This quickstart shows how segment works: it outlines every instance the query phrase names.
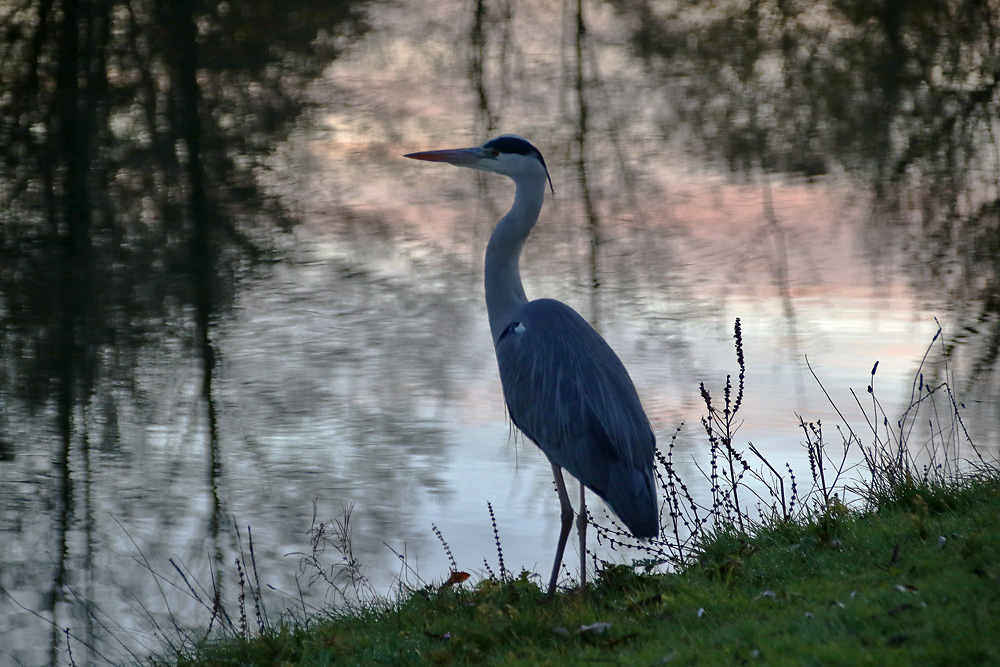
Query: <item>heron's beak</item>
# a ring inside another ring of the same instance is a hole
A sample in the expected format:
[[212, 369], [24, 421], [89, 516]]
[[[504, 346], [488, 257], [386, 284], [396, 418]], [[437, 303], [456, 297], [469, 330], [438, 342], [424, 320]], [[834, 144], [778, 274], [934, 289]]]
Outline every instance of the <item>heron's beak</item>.
[[418, 152], [404, 155], [404, 157], [420, 160], [438, 162], [443, 162], [455, 165], [462, 165], [466, 166], [476, 164], [482, 156], [482, 152], [480, 148], [466, 148], [464, 149], [452, 149]]

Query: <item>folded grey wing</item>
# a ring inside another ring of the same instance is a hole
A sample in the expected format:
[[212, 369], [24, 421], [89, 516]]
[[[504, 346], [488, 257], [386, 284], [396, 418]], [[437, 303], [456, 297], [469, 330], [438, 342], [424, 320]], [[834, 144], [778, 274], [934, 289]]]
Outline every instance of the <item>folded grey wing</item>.
[[657, 533], [658, 519], [655, 487], [652, 470], [655, 439], [629, 375], [616, 354], [593, 328], [572, 309], [556, 301], [544, 299], [526, 303], [498, 337], [496, 350], [502, 385], [511, 419], [555, 464], [563, 468], [604, 499], [635, 536], [650, 537]]

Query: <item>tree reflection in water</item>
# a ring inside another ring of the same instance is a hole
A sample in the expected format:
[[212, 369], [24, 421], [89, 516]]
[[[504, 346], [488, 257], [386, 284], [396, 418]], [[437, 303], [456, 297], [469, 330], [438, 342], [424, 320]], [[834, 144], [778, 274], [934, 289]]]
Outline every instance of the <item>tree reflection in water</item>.
[[[1000, 352], [1000, 193], [998, 187], [997, 119], [1000, 115], [1000, 5], [993, 1], [971, 0], [913, 4], [894, 0], [837, 0], [825, 3], [772, 1], [735, 2], [706, 7], [691, 3], [665, 5], [647, 0], [613, 0], [616, 9], [632, 26], [633, 48], [652, 68], [667, 96], [660, 119], [665, 133], [678, 126], [734, 171], [752, 176], [772, 172], [817, 176], [843, 171], [876, 193], [861, 240], [872, 263], [900, 262], [891, 249], [902, 246], [904, 268], [917, 292], [929, 295], [949, 294], [955, 319], [950, 361], [989, 423], [1000, 397], [997, 363]], [[943, 380], [945, 359], [937, 359], [933, 373]]]
[[[208, 524], [194, 532], [203, 558], [206, 548], [218, 566], [231, 535], [218, 486], [222, 464], [213, 381], [218, 370], [216, 327], [233, 309], [238, 277], [252, 271], [274, 246], [266, 237], [290, 222], [279, 203], [259, 188], [255, 169], [305, 108], [304, 88], [338, 53], [338, 45], [366, 30], [363, 2], [256, 2], [35, 0], [5, 7], [0, 25], [0, 71], [3, 84], [0, 118], [0, 342], [3, 357], [1, 434], [8, 462], [40, 452], [32, 478], [12, 480], [0, 495], [7, 545], [37, 543], [37, 551], [4, 551], [0, 586], [52, 620], [49, 662], [56, 663], [65, 649], [61, 628], [71, 626], [80, 641], [101, 656], [97, 615], [86, 608], [104, 599], [106, 586], [135, 596], [134, 580], [97, 581], [103, 548], [120, 540], [108, 512], [126, 516], [149, 502], [163, 502], [158, 522], [167, 529], [186, 512], [183, 499], [169, 496], [169, 470], [154, 471], [148, 496], [108, 504], [90, 493], [94, 486], [132, 469], [127, 460], [145, 453], [134, 437], [156, 421], [165, 387], [149, 369], [196, 359], [197, 397], [174, 407], [194, 410], [185, 417], [204, 438], [207, 449], [197, 454], [210, 481]], [[92, 659], [77, 648], [76, 661]]]

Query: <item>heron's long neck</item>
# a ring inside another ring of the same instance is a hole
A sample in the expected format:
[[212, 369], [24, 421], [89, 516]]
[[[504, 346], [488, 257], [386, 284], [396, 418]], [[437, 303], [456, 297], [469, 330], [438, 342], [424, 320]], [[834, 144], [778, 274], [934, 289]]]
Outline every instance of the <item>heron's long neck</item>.
[[485, 263], [485, 295], [492, 336], [495, 343], [505, 327], [510, 321], [516, 308], [527, 302], [519, 272], [519, 259], [522, 248], [537, 220], [544, 200], [545, 185], [544, 181], [517, 181], [514, 202], [510, 210], [497, 224], [491, 236], [486, 250]]

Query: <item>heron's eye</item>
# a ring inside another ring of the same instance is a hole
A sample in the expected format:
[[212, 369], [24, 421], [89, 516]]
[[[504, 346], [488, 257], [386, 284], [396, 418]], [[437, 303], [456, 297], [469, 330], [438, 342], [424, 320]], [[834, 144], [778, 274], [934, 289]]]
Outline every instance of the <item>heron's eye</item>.
[[499, 156], [499, 151], [496, 149], [490, 149], [489, 153], [491, 157], [495, 158]]

